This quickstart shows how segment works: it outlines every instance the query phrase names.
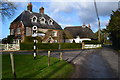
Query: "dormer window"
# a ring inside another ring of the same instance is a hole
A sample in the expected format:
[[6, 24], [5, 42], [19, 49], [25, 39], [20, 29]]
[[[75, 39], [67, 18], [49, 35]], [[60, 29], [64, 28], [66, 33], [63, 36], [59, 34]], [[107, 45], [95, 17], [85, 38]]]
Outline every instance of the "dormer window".
[[37, 22], [37, 17], [35, 16], [32, 17], [32, 22]]
[[53, 25], [53, 20], [51, 19], [49, 19], [48, 22], [49, 25]]
[[40, 17], [40, 22], [41, 24], [45, 24], [46, 21], [44, 17]]

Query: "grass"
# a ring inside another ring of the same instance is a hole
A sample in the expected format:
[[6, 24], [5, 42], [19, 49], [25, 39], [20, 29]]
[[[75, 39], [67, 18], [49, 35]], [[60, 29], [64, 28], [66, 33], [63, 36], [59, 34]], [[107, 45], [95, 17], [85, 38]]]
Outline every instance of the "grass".
[[[51, 62], [50, 66], [49, 68], [47, 64], [48, 60], [47, 56], [42, 56], [38, 55], [35, 61], [33, 58], [33, 55], [27, 55], [23, 54], [25, 55], [19, 54], [14, 54], [15, 64], [15, 69], [17, 77], [18, 78], [69, 78], [69, 77], [73, 71], [74, 67], [73, 69], [73, 65], [66, 63], [68, 62], [63, 61], [59, 61], [59, 59], [52, 57], [50, 58]], [[3, 56], [2, 54], [2, 76], [3, 80], [5, 78], [13, 78], [12, 72], [11, 68], [10, 57], [8, 54], [4, 54]]]

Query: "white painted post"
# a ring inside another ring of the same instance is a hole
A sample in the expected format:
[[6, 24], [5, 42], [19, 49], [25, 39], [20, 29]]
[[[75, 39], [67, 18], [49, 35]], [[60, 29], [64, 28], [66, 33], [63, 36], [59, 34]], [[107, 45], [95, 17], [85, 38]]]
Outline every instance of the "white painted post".
[[34, 40], [34, 59], [36, 59], [36, 53], [37, 55], [36, 48], [37, 48], [36, 45], [36, 37]]
[[16, 78], [15, 68], [14, 61], [13, 53], [10, 53], [10, 57], [11, 61], [12, 71], [14, 78]]
[[36, 50], [37, 48], [36, 43], [37, 31], [37, 26], [33, 26], [32, 28], [33, 32], [33, 35], [32, 35], [34, 38], [34, 51], [33, 56], [34, 54], [34, 59], [36, 59], [36, 54], [37, 54]]

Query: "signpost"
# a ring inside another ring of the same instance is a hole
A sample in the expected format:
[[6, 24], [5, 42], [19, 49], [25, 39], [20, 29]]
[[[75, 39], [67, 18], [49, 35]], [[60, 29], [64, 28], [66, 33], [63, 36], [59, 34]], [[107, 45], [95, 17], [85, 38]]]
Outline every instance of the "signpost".
[[36, 54], [37, 54], [36, 50], [37, 48], [36, 43], [37, 31], [37, 26], [34, 26], [32, 27], [33, 33], [32, 37], [34, 37], [34, 51], [33, 56], [34, 54], [34, 59], [36, 59]]

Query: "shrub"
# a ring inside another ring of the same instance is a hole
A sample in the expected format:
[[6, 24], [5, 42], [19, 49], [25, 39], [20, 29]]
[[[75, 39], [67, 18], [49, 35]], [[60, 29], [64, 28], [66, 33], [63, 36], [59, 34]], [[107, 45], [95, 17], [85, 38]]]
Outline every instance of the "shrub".
[[20, 50], [33, 50], [33, 47], [34, 43], [21, 43], [20, 46]]
[[[29, 42], [30, 43], [34, 41], [34, 38], [30, 36], [26, 36], [25, 39], [24, 43], [28, 43]], [[42, 41], [41, 37], [38, 37], [37, 35], [36, 40], [38, 40], [40, 43]]]
[[[37, 46], [39, 50], [51, 50], [58, 49], [59, 48], [59, 44], [61, 45], [61, 49], [80, 49], [82, 47], [81, 43], [41, 43], [37, 43]], [[34, 43], [21, 43], [20, 48], [22, 50], [33, 50]]]
[[38, 49], [58, 49], [59, 44], [57, 43], [38, 43], [37, 45]]
[[61, 43], [61, 49], [80, 49], [82, 47], [81, 43]]

